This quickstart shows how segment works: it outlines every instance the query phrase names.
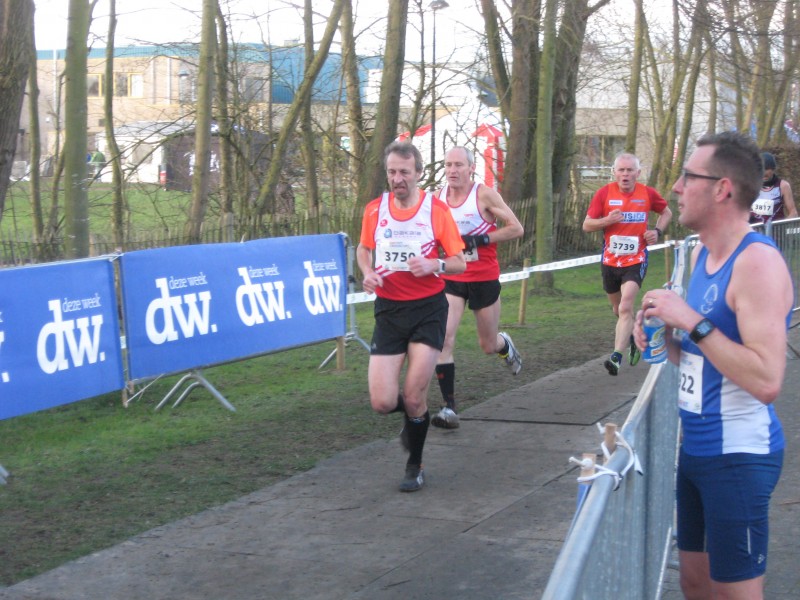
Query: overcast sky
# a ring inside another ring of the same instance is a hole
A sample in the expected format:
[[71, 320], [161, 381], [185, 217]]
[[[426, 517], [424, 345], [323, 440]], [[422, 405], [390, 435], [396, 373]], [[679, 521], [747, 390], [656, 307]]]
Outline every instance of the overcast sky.
[[[116, 0], [118, 20], [116, 35], [116, 45], [178, 42], [199, 39], [201, 0]], [[293, 39], [302, 40], [302, 5], [302, 0], [222, 0], [223, 10], [226, 5], [233, 16], [235, 42], [258, 42], [265, 40], [278, 45]], [[474, 58], [475, 34], [469, 31], [482, 31], [481, 17], [474, 0], [448, 0], [449, 8], [437, 11], [437, 54], [439, 58], [450, 57], [457, 48], [466, 58]], [[38, 50], [61, 49], [66, 47], [68, 0], [36, 0], [36, 42]], [[359, 51], [363, 53], [375, 52], [381, 48], [385, 37], [386, 0], [353, 0], [358, 32], [371, 28], [371, 32], [359, 36]], [[107, 30], [108, 0], [100, 0], [94, 12], [92, 33], [101, 38], [95, 45], [103, 46]], [[317, 13], [315, 36], [318, 40], [324, 31], [325, 21], [332, 4], [332, 0], [314, 0], [314, 8]], [[407, 57], [413, 60], [419, 57], [419, 34], [409, 26], [409, 40], [407, 44]], [[431, 22], [428, 16], [426, 39], [430, 39]]]
[[[199, 40], [201, 0], [116, 0], [117, 19], [116, 46], [191, 41]], [[290, 40], [302, 40], [302, 0], [220, 0], [223, 10], [230, 13], [233, 26], [233, 42], [259, 42], [263, 40], [278, 46]], [[447, 0], [449, 7], [436, 12], [437, 41], [436, 46], [437, 60], [472, 61], [485, 30], [476, 0]], [[359, 54], [380, 53], [385, 39], [387, 0], [353, 0]], [[66, 47], [67, 18], [69, 0], [34, 0], [36, 7], [36, 42], [38, 50], [61, 49]], [[612, 0], [611, 6], [604, 10], [606, 27], [610, 24], [621, 27], [633, 22], [634, 3], [630, 0]], [[93, 45], [104, 48], [108, 24], [109, 0], [98, 0], [92, 25]], [[410, 60], [420, 60], [420, 39], [416, 17], [409, 17], [406, 57]], [[333, 0], [313, 0], [313, 7], [317, 11], [315, 39], [321, 38]], [[651, 21], [659, 14], [669, 15], [670, 0], [645, 0], [646, 13]], [[429, 9], [430, 0], [421, 0], [425, 9], [426, 47], [427, 61], [431, 58], [432, 13]], [[505, 1], [497, 0], [496, 5], [501, 8], [507, 5]], [[416, 3], [411, 0], [410, 11]], [[631, 44], [630, 38], [623, 43]]]

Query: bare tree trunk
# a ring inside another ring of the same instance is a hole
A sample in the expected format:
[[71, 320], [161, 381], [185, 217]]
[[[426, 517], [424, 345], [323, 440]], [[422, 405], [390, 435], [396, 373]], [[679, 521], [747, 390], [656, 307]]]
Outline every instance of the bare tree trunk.
[[360, 92], [360, 82], [358, 70], [358, 63], [355, 43], [352, 4], [352, 0], [345, 0], [343, 4], [343, 10], [340, 22], [340, 30], [342, 41], [342, 59], [346, 82], [348, 119], [348, 128], [350, 140], [349, 158], [350, 188], [350, 194], [355, 198], [358, 188], [358, 177], [364, 158], [366, 143], [365, 127]]
[[510, 118], [512, 113], [511, 101], [512, 93], [509, 75], [503, 56], [502, 38], [499, 26], [499, 17], [494, 0], [481, 0], [481, 6], [486, 30], [489, 58], [495, 82], [496, 93], [500, 103], [501, 113], [504, 118]]
[[773, 73], [772, 80], [773, 84], [767, 108], [767, 115], [766, 130], [770, 132], [768, 143], [783, 143], [786, 139], [786, 134], [783, 123], [787, 113], [792, 111], [789, 106], [789, 100], [792, 84], [795, 80], [798, 67], [800, 63], [800, 45], [797, 41], [798, 31], [798, 5], [797, 0], [788, 0], [784, 5], [783, 38], [783, 51], [782, 70], [778, 73]]
[[110, 0], [109, 7], [110, 14], [106, 52], [105, 79], [107, 83], [104, 92], [104, 109], [105, 129], [107, 149], [106, 154], [110, 162], [112, 170], [113, 209], [112, 214], [112, 229], [115, 245], [120, 250], [124, 250], [126, 241], [125, 227], [126, 217], [128, 212], [123, 192], [123, 177], [120, 152], [116, 139], [114, 129], [113, 92], [115, 32], [117, 23], [116, 12], [116, 0]]
[[[32, 18], [29, 23], [31, 30], [31, 44], [29, 54], [30, 64], [28, 82], [28, 92], [29, 100], [28, 105], [30, 152], [30, 186], [29, 190], [33, 224], [33, 239], [38, 244], [43, 243], [44, 224], [41, 193], [41, 173], [40, 169], [41, 155], [41, 137], [39, 115], [39, 100], [40, 92], [38, 84], [37, 59], [34, 30], [34, 22]], [[44, 257], [40, 252], [39, 259], [44, 261]]]
[[[693, 118], [693, 112], [691, 109], [694, 105], [696, 94], [697, 85], [703, 63], [704, 53], [702, 47], [698, 46], [689, 66], [690, 67], [685, 92], [685, 108], [680, 133], [677, 139], [677, 156], [685, 156], [688, 146], [691, 133]], [[682, 167], [682, 162], [676, 159], [673, 163], [669, 178], [665, 183], [665, 188], [672, 182], [676, 180]], [[702, 44], [702, 40], [707, 36], [703, 35], [698, 37], [698, 44]]]
[[[716, 130], [719, 97], [718, 92], [718, 85], [715, 53], [712, 51], [708, 53], [708, 68], [709, 90], [709, 107], [708, 122], [706, 132], [710, 134], [714, 133]], [[707, 46], [713, 49], [713, 42], [709, 35], [706, 39]]]
[[384, 68], [374, 129], [366, 151], [365, 159], [359, 180], [358, 196], [354, 207], [354, 219], [359, 219], [367, 203], [381, 193], [385, 186], [386, 179], [384, 166], [383, 153], [386, 146], [396, 137], [405, 50], [405, 38], [408, 10], [408, 0], [390, 0], [388, 7], [388, 19], [384, 60]]
[[209, 171], [210, 165], [211, 121], [213, 90], [213, 68], [216, 51], [216, 34], [215, 30], [216, 0], [203, 0], [203, 7], [199, 64], [195, 132], [195, 152], [194, 169], [192, 177], [192, 201], [186, 231], [187, 242], [193, 245], [200, 242], [203, 223], [208, 204]]
[[50, 192], [50, 201], [44, 234], [45, 240], [51, 243], [55, 242], [62, 224], [59, 210], [61, 181], [64, 169], [64, 155], [62, 151], [62, 139], [63, 135], [62, 118], [62, 100], [64, 92], [64, 72], [58, 74], [56, 81], [55, 100], [52, 114], [55, 128], [55, 135], [52, 160], [53, 174]]
[[722, 3], [726, 18], [728, 29], [732, 54], [731, 61], [734, 66], [732, 72], [733, 76], [736, 120], [736, 128], [741, 131], [745, 131], [749, 129], [745, 122], [744, 97], [741, 70], [742, 66], [747, 63], [742, 47], [739, 35], [739, 26], [735, 14], [735, 4], [739, 3], [727, 0]]
[[643, 58], [644, 38], [645, 18], [642, 0], [634, 0], [636, 13], [635, 20], [633, 59], [631, 65], [631, 77], [628, 98], [628, 120], [625, 145], [625, 151], [635, 154], [638, 129], [639, 113], [639, 93]]
[[[506, 200], [512, 207], [530, 196], [525, 189], [526, 174], [532, 133], [536, 127], [531, 122], [532, 108], [535, 104], [531, 94], [531, 87], [533, 54], [532, 50], [538, 47], [533, 11], [534, 3], [530, 0], [522, 0], [515, 3], [515, 8], [512, 14], [513, 66], [507, 102], [509, 112], [505, 113], [509, 123], [506, 162], [501, 190]], [[533, 222], [523, 214], [523, 225], [531, 235], [534, 231]]]
[[310, 96], [312, 87], [328, 54], [329, 50], [343, 7], [343, 0], [336, 0], [332, 8], [320, 46], [312, 63], [305, 72], [303, 80], [299, 88], [284, 120], [271, 160], [270, 165], [256, 203], [257, 215], [261, 218], [275, 203], [275, 189], [280, 181], [280, 177], [290, 138], [293, 134], [301, 111], [304, 104]]
[[[679, 163], [682, 159], [681, 155], [676, 156], [677, 161], [673, 160], [674, 151], [677, 134], [678, 113], [681, 105], [683, 87], [688, 75], [687, 65], [691, 64], [695, 55], [702, 52], [702, 42], [708, 24], [700, 17], [707, 14], [707, 0], [698, 0], [693, 15], [691, 31], [685, 54], [680, 53], [680, 44], [674, 47], [674, 54], [673, 61], [674, 69], [669, 99], [664, 108], [664, 116], [658, 131], [655, 144], [656, 152], [654, 159], [654, 168], [651, 173], [651, 180], [655, 182], [654, 186], [658, 189], [665, 189], [671, 182], [673, 175], [673, 162]], [[657, 69], [657, 64], [652, 66]]]
[[647, 55], [647, 63], [644, 67], [644, 72], [647, 83], [645, 86], [645, 90], [648, 95], [650, 105], [653, 116], [651, 126], [653, 139], [655, 139], [658, 129], [658, 121], [664, 112], [664, 87], [655, 52], [652, 41], [650, 37], [649, 28], [645, 21], [643, 31], [645, 47], [645, 51]]
[[[229, 55], [227, 27], [222, 11], [217, 0], [215, 10], [216, 26], [218, 42], [215, 57], [216, 84], [218, 100], [218, 116], [219, 138], [221, 215], [220, 224], [222, 229], [223, 241], [230, 242], [235, 241], [234, 186], [234, 171], [235, 167], [232, 148], [233, 144], [233, 129], [229, 112]], [[234, 106], [239, 105], [235, 101]]]
[[[558, 0], [546, 0], [543, 27], [543, 41], [541, 63], [539, 74], [539, 89], [535, 140], [537, 152], [536, 188], [537, 192], [536, 215], [536, 264], [544, 264], [552, 261], [553, 255], [552, 142], [552, 108], [555, 72], [556, 38], [556, 21], [558, 9]], [[553, 272], [537, 272], [535, 280], [537, 286], [550, 288], [553, 284]]]
[[[311, 217], [317, 224], [316, 233], [319, 233], [318, 225], [319, 209], [319, 192], [317, 174], [317, 157], [311, 110], [312, 101], [310, 94], [305, 102], [300, 122], [303, 141], [302, 152], [305, 166], [306, 190], [307, 206]], [[307, 71], [313, 62], [314, 54], [313, 9], [311, 0], [304, 0], [304, 33], [305, 67]]]
[[611, 0], [597, 0], [591, 7], [588, 0], [573, 0], [563, 3], [564, 8], [556, 43], [555, 71], [558, 75], [554, 78], [553, 119], [553, 131], [552, 174], [554, 250], [556, 233], [561, 220], [565, 201], [568, 195], [569, 181], [575, 148], [575, 128], [577, 109], [576, 95], [578, 87], [580, 62], [589, 18]]
[[6, 0], [0, 7], [0, 88], [3, 92], [0, 96], [0, 219], [1, 221], [16, 147], [21, 109], [30, 64], [29, 53], [33, 43], [32, 39], [34, 6], [32, 0]]
[[768, 86], [773, 80], [773, 69], [771, 53], [771, 42], [769, 34], [770, 24], [777, 4], [776, 0], [752, 0], [754, 11], [757, 44], [755, 69], [753, 73], [752, 84], [753, 95], [747, 110], [752, 119], [746, 119], [748, 125], [753, 118], [755, 120], [757, 135], [757, 142], [762, 146], [766, 145], [770, 137], [770, 133], [767, 121], [768, 107], [771, 103], [772, 97]]
[[65, 220], [66, 230], [65, 249], [67, 258], [81, 258], [89, 255], [89, 233], [87, 171], [87, 95], [86, 91], [88, 46], [87, 40], [91, 14], [94, 4], [89, 4], [84, 0], [70, 0], [65, 73], [65, 130], [64, 167], [66, 180], [65, 191]]

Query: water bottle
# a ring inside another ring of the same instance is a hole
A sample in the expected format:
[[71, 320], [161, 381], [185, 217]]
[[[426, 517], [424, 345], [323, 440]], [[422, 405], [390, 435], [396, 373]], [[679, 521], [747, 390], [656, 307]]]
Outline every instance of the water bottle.
[[667, 349], [665, 335], [665, 323], [657, 317], [646, 317], [643, 321], [643, 329], [647, 337], [648, 343], [642, 355], [643, 360], [648, 363], [655, 364], [663, 362], [667, 357]]

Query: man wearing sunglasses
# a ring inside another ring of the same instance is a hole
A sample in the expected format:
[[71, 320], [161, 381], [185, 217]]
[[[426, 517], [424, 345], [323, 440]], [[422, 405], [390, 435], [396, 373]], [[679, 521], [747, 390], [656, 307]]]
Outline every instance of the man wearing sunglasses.
[[[672, 214], [663, 197], [653, 188], [637, 182], [641, 171], [639, 159], [631, 153], [620, 153], [614, 161], [614, 181], [600, 188], [593, 196], [583, 224], [583, 232], [603, 231], [604, 237], [601, 270], [604, 290], [607, 294], [613, 311], [617, 318], [613, 351], [604, 365], [610, 375], [617, 376], [622, 362], [623, 352], [628, 351], [629, 365], [636, 365], [640, 357], [640, 352], [633, 341], [634, 303], [647, 271], [647, 246], [656, 244], [671, 221]], [[654, 228], [648, 229], [648, 223], [650, 212], [656, 212], [658, 216]]]

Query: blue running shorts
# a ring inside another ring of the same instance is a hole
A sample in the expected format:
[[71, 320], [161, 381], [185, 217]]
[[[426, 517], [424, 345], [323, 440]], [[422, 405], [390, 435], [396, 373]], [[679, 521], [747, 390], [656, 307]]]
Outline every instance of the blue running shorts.
[[681, 450], [676, 481], [677, 513], [677, 541], [679, 550], [697, 552], [708, 552], [711, 578], [715, 581], [726, 583], [748, 580], [763, 575], [766, 570], [768, 542], [768, 514], [770, 498], [780, 476], [783, 460], [783, 450], [764, 455], [741, 453], [734, 453], [711, 457], [690, 456]]

